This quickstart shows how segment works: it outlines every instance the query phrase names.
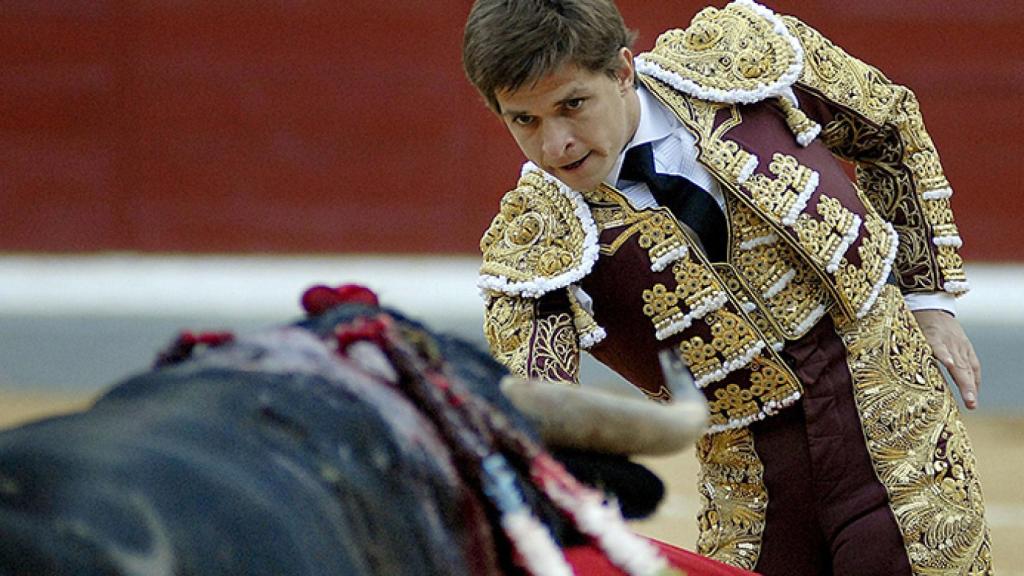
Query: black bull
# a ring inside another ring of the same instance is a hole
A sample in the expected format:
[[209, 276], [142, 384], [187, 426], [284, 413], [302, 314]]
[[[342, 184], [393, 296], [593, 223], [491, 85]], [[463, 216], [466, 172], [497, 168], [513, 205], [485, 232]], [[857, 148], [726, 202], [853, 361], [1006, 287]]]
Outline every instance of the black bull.
[[[162, 367], [115, 385], [84, 412], [45, 420], [0, 433], [0, 575], [198, 575], [483, 574], [516, 573], [508, 544], [501, 536], [494, 513], [433, 419], [397, 389], [380, 383], [380, 367], [372, 355], [357, 361], [341, 356], [332, 346], [337, 328], [380, 312], [372, 306], [346, 305], [286, 327], [252, 334], [190, 355], [187, 349], [170, 350]], [[485, 354], [455, 339], [430, 334], [417, 324], [397, 318], [402, 338], [425, 357], [445, 358], [446, 373], [498, 408], [516, 428], [534, 439], [529, 423], [504, 399], [496, 384], [506, 372]], [[571, 461], [597, 471], [602, 485], [630, 487], [617, 494], [622, 501], [648, 511], [660, 497], [660, 482], [624, 458], [576, 456]], [[526, 499], [563, 544], [579, 539], [518, 471]]]

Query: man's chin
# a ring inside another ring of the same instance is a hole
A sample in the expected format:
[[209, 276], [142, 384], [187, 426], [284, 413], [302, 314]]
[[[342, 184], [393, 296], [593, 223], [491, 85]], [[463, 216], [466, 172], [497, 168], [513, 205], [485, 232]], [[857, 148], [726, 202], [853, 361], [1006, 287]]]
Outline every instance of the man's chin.
[[557, 179], [570, 188], [574, 190], [583, 191], [593, 190], [600, 184], [601, 180], [592, 176], [566, 174], [559, 171], [554, 174]]
[[597, 184], [591, 182], [580, 178], [563, 178], [559, 177], [558, 180], [560, 181], [572, 190], [584, 192], [593, 190], [597, 188]]

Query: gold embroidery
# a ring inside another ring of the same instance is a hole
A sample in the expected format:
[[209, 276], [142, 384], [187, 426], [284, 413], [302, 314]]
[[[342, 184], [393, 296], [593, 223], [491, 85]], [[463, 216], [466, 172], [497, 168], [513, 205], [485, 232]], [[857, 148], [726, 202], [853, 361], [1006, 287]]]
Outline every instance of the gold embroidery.
[[537, 317], [535, 313], [536, 301], [532, 299], [499, 295], [493, 297], [485, 312], [484, 334], [494, 357], [516, 375], [531, 378], [542, 378], [556, 381], [577, 382], [579, 369], [579, 351], [577, 337], [572, 316], [568, 313], [560, 313]]
[[817, 181], [814, 172], [801, 164], [793, 156], [775, 153], [769, 165], [769, 170], [776, 178], [770, 178], [761, 174], [754, 175], [742, 185], [750, 191], [757, 205], [764, 211], [775, 216], [778, 221], [786, 223], [793, 211], [802, 211], [807, 197], [816, 185]]
[[668, 326], [675, 317], [683, 315], [677, 305], [678, 299], [674, 291], [668, 291], [664, 284], [658, 283], [653, 288], [644, 290], [642, 296], [644, 303], [643, 310], [644, 314], [651, 318], [656, 329], [660, 331]]
[[754, 397], [761, 398], [763, 403], [771, 404], [776, 406], [783, 405], [792, 398], [793, 394], [800, 391], [800, 387], [793, 383], [797, 380], [792, 375], [787, 365], [779, 361], [768, 358], [762, 356], [754, 360], [750, 366], [751, 391]]
[[735, 313], [722, 309], [708, 313], [704, 318], [711, 330], [711, 342], [706, 342], [701, 336], [694, 336], [679, 343], [679, 349], [684, 359], [697, 381], [714, 381], [748, 362], [742, 362], [739, 367], [740, 360], [752, 350], [760, 340], [751, 325]]
[[798, 135], [798, 142], [806, 146], [805, 142], [800, 138], [807, 137], [813, 140], [813, 136], [820, 132], [820, 126], [812, 120], [792, 102], [787, 97], [783, 96], [776, 99], [785, 116], [786, 123], [793, 134]]
[[625, 226], [633, 223], [633, 221], [622, 207], [617, 205], [591, 205], [591, 213], [599, 230], [615, 227]]
[[959, 239], [949, 206], [948, 187], [935, 147], [925, 128], [916, 98], [910, 90], [893, 84], [876, 69], [851, 57], [811, 28], [791, 17], [784, 17], [786, 25], [805, 47], [805, 64], [800, 80], [806, 87], [854, 112], [837, 111], [832, 122], [826, 127], [824, 141], [835, 152], [858, 163], [857, 176], [862, 189], [869, 194], [875, 206], [895, 227], [901, 238], [901, 245], [896, 262], [901, 286], [907, 291], [941, 290], [946, 282], [963, 282], [964, 276], [961, 259], [951, 256], [956, 248], [948, 245], [935, 248], [932, 238], [949, 238], [950, 243]]
[[[664, 339], [689, 327], [694, 320], [702, 318], [709, 311], [720, 307], [729, 300], [710, 265], [701, 259], [692, 251], [688, 250], [682, 253], [667, 254], [678, 258], [672, 265], [675, 287], [670, 289], [660, 282], [642, 293], [644, 303], [643, 312], [653, 321], [657, 339]], [[655, 218], [669, 220], [671, 225], [666, 230], [684, 247], [682, 232], [670, 217], [659, 214]], [[637, 243], [644, 249], [652, 245], [649, 237], [641, 233]], [[652, 251], [651, 258], [655, 256]]]
[[887, 256], [891, 252], [892, 244], [898, 240], [892, 237], [884, 220], [873, 213], [865, 214], [864, 227], [865, 232], [861, 236], [861, 242], [858, 251], [861, 261], [859, 267], [852, 265], [844, 258], [835, 274], [837, 286], [856, 312], [862, 315], [878, 293], [878, 286], [887, 279], [890, 266]]
[[[816, 183], [816, 174], [812, 180], [806, 180], [802, 170], [807, 170], [790, 157], [777, 154], [770, 168], [777, 178], [771, 179], [759, 174], [751, 178], [741, 186], [748, 192], [759, 209], [769, 217], [776, 218], [784, 225], [789, 224], [796, 235], [799, 248], [822, 270], [834, 274], [837, 291], [848, 314], [863, 314], [877, 295], [877, 286], [884, 281], [890, 271], [896, 239], [866, 201], [863, 222], [866, 233], [860, 233], [859, 265], [855, 265], [843, 256], [857, 237], [863, 220], [835, 198], [820, 193], [815, 197], [813, 207], [800, 206], [806, 200], [807, 188], [801, 193], [805, 196], [802, 200], [792, 188], [802, 182]], [[801, 211], [792, 223], [787, 222], [797, 211]]]
[[652, 262], [659, 260], [669, 254], [686, 246], [684, 237], [675, 221], [669, 216], [659, 211], [652, 211], [648, 216], [636, 224], [639, 234], [638, 243], [642, 248], [647, 249]]
[[854, 393], [873, 465], [880, 480], [888, 492], [893, 513], [903, 534], [905, 545], [916, 574], [990, 574], [991, 558], [988, 530], [985, 524], [981, 486], [975, 468], [975, 459], [954, 400], [947, 388], [931, 350], [895, 287], [887, 286], [871, 314], [862, 320], [841, 326], [838, 330], [848, 349], [848, 362], [854, 382]]
[[[641, 293], [644, 314], [651, 319], [657, 339], [665, 339], [692, 328], [691, 337], [676, 344], [684, 353], [684, 359], [709, 398], [720, 408], [710, 416], [711, 424], [720, 428], [738, 426], [791, 402], [798, 397], [801, 388], [795, 377], [767, 344], [781, 343], [782, 337], [761, 313], [753, 313], [754, 322], [743, 313], [751, 301], [748, 292], [729, 265], [721, 264], [722, 276], [716, 273], [717, 267], [709, 263], [699, 250], [687, 250], [673, 255], [672, 281], [657, 282]], [[603, 236], [602, 254], [614, 254], [627, 242], [636, 242], [638, 247], [648, 249], [652, 261], [656, 256], [649, 251], [656, 245], [663, 245], [675, 238], [685, 241], [686, 237], [670, 216], [659, 210], [635, 210], [620, 193], [605, 185], [584, 194], [593, 211], [602, 211], [601, 222], [613, 222], [621, 231]], [[664, 389], [654, 393], [644, 390], [649, 397], [660, 400], [668, 398], [668, 391]], [[789, 292], [802, 299], [806, 294], [801, 285]], [[743, 411], [732, 406], [738, 401], [743, 403]], [[758, 382], [750, 384], [751, 373]], [[759, 326], [765, 326], [765, 335], [759, 331]], [[751, 385], [757, 390], [753, 395], [750, 391]]]
[[[926, 239], [959, 238], [949, 201], [949, 185], [944, 175], [934, 144], [925, 129], [916, 98], [909, 90], [904, 90], [904, 97], [891, 121], [900, 137], [903, 150], [903, 162], [908, 167], [914, 183], [914, 190], [921, 195], [918, 199], [931, 230], [926, 235]], [[955, 252], [955, 248], [947, 245], [938, 247], [935, 259], [944, 282], [965, 280], [962, 261]]]
[[703, 143], [700, 147], [701, 157], [704, 162], [718, 172], [730, 178], [730, 181], [737, 182], [741, 181], [753, 170], [757, 160], [755, 156], [740, 148], [738, 144], [729, 140], [715, 139]]
[[954, 247], [950, 246], [939, 246], [937, 250], [938, 253], [936, 257], [938, 263], [943, 272], [944, 278], [948, 281], [966, 281], [966, 275], [963, 268], [963, 260]]
[[[739, 182], [745, 180], [756, 167], [757, 157], [740, 148], [736, 142], [724, 139], [720, 136], [741, 122], [741, 117], [737, 108], [710, 101], [689, 98], [660, 81], [641, 74], [640, 79], [655, 96], [677, 115], [696, 137], [701, 161], [716, 173], [724, 177], [730, 182]], [[714, 124], [716, 115], [723, 109], [729, 111], [729, 117], [716, 128]]]
[[583, 265], [585, 231], [575, 211], [575, 204], [559, 190], [557, 185], [544, 179], [540, 173], [528, 172], [520, 179], [519, 186], [506, 194], [501, 203], [501, 209], [481, 240], [481, 248], [484, 257], [480, 274], [504, 278], [512, 282], [532, 282], [538, 279], [557, 277]]
[[527, 377], [527, 356], [533, 324], [535, 302], [531, 299], [503, 296], [494, 296], [485, 311], [484, 334], [493, 356], [514, 374]]
[[766, 345], [773, 350], [783, 345], [785, 341], [785, 335], [780, 332], [777, 325], [773, 323], [768, 314], [759, 308], [749, 311], [748, 316], [757, 328], [765, 337], [765, 341]]
[[[573, 323], [577, 334], [580, 338], [581, 347], [590, 347], [604, 337], [603, 329], [596, 323], [591, 313], [586, 310], [579, 302], [573, 290], [566, 290], [570, 304], [570, 309], [573, 319]], [[596, 336], [599, 332], [603, 336]], [[583, 343], [586, 338], [587, 344]]]
[[907, 126], [911, 128], [910, 134], [916, 134], [919, 140], [918, 151], [906, 153], [905, 160], [915, 177], [921, 190], [936, 190], [950, 187], [944, 174], [938, 156], [934, 152], [933, 144], [920, 121], [920, 113], [916, 102], [906, 102], [903, 112], [906, 116], [903, 120]]
[[753, 417], [759, 412], [759, 407], [754, 401], [754, 396], [752, 390], [748, 388], [742, 388], [733, 382], [713, 392], [713, 399], [709, 399], [709, 410], [716, 415], [724, 415], [723, 421], [734, 420], [742, 421]]
[[714, 347], [723, 358], [730, 360], [738, 358], [758, 340], [756, 335], [738, 315], [722, 310], [709, 314], [708, 323], [711, 327]]
[[722, 287], [710, 266], [705, 263], [699, 262], [691, 257], [676, 262], [673, 266], [673, 271], [677, 284], [675, 291], [676, 295], [683, 300], [688, 307], [695, 308], [709, 301], [714, 297], [722, 293]]
[[698, 485], [702, 506], [699, 516], [698, 552], [719, 561], [748, 570], [753, 570], [759, 556], [767, 506], [768, 497], [763, 478], [763, 466], [755, 451], [752, 433], [744, 428], [702, 436], [697, 445], [697, 456], [701, 466]]
[[[742, 185], [762, 212], [777, 220], [776, 224], [789, 225], [795, 233], [800, 247], [820, 269], [835, 273], [839, 292], [850, 305], [850, 312], [856, 312], [871, 298], [872, 288], [889, 272], [884, 269], [892, 239], [885, 230], [862, 242], [860, 250], [861, 268], [857, 268], [842, 257], [856, 237], [861, 219], [836, 199], [824, 194], [817, 195], [813, 208], [803, 206], [807, 201], [809, 189], [815, 185], [817, 176], [791, 156], [775, 154], [769, 169], [776, 177], [772, 179], [758, 173]], [[873, 222], [878, 218], [868, 210], [864, 218]]]
[[572, 316], [568, 312], [542, 316], [536, 320], [534, 338], [528, 366], [528, 377], [555, 381], [578, 383], [579, 357], [578, 340]]
[[617, 227], [625, 228], [610, 242], [602, 242], [600, 252], [604, 255], [612, 255], [634, 235], [639, 235], [638, 242], [641, 247], [647, 250], [652, 263], [661, 260], [668, 259], [688, 248], [687, 238], [669, 212], [664, 209], [659, 209], [636, 211], [620, 192], [603, 184], [592, 191], [587, 191], [584, 195], [599, 230]]
[[806, 213], [800, 215], [793, 227], [802, 245], [821, 267], [825, 267], [839, 254], [844, 254], [849, 243], [847, 236], [851, 230], [856, 230], [857, 217], [849, 210], [844, 207], [838, 200], [822, 194], [819, 198], [815, 208], [822, 220], [816, 220]]
[[666, 403], [670, 401], [672, 397], [671, 391], [666, 386], [662, 385], [657, 392], [653, 392], [641, 387], [638, 389], [645, 394], [648, 399], [661, 403]]
[[711, 424], [723, 424], [728, 421], [751, 421], [757, 418], [762, 406], [780, 406], [788, 404], [793, 394], [799, 391], [788, 368], [782, 364], [763, 356], [758, 356], [748, 365], [750, 386], [742, 387], [735, 383], [728, 383], [714, 388], [709, 395], [709, 410], [714, 417]]
[[897, 100], [896, 87], [876, 69], [851, 57], [816, 31], [793, 17], [782, 16], [784, 23], [804, 47], [804, 64], [799, 81], [822, 94], [832, 102], [839, 102], [863, 115], [877, 125], [886, 119]]
[[[892, 223], [900, 239], [895, 264], [898, 282], [904, 291], [931, 291], [940, 289], [938, 264], [933, 252], [928, 226], [929, 217], [919, 209], [908, 168], [902, 164], [902, 145], [895, 129], [885, 132], [846, 112], [839, 112], [826, 128], [823, 140], [833, 152], [847, 159], [857, 159], [856, 174], [859, 188], [865, 191], [872, 204], [885, 220]], [[927, 202], [925, 210], [938, 205]]]
[[715, 347], [699, 336], [694, 336], [680, 343], [679, 346], [680, 351], [687, 365], [695, 377], [699, 378], [708, 376], [717, 369], [721, 369], [721, 362], [717, 357], [717, 353]]
[[719, 91], [726, 94], [758, 94], [768, 85], [785, 83], [797, 63], [797, 55], [786, 34], [773, 29], [773, 22], [747, 7], [731, 3], [723, 9], [706, 8], [697, 14], [686, 30], [670, 30], [659, 37], [652, 52], [643, 55], [644, 59], [678, 75], [695, 85], [696, 91]]
[[[730, 261], [748, 286], [756, 307], [747, 313], [770, 344], [780, 343], [783, 337], [795, 339], [803, 335], [833, 303], [818, 277], [802, 263], [793, 249], [778, 236], [768, 224], [743, 203], [729, 197], [727, 207], [730, 215], [732, 239]], [[729, 285], [733, 294], [742, 290], [738, 278], [735, 287]]]

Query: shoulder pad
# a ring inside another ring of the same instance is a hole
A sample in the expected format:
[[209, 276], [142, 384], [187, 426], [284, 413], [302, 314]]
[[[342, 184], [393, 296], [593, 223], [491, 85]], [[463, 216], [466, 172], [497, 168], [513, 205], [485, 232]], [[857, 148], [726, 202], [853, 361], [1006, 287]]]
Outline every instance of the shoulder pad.
[[799, 77], [803, 67], [803, 47], [789, 31], [781, 18], [769, 9], [750, 0], [736, 0], [722, 9], [706, 8], [696, 15], [687, 29], [667, 31], [659, 37], [653, 50], [637, 57], [636, 71], [656, 78], [690, 96], [709, 101], [733, 104], [747, 104], [785, 95], [789, 88]]
[[483, 258], [478, 285], [482, 290], [529, 297], [537, 297], [581, 279], [589, 273], [598, 256], [597, 231], [588, 206], [580, 194], [544, 172], [531, 163], [526, 163], [516, 188], [506, 194], [502, 200], [499, 214], [495, 217], [480, 243]]

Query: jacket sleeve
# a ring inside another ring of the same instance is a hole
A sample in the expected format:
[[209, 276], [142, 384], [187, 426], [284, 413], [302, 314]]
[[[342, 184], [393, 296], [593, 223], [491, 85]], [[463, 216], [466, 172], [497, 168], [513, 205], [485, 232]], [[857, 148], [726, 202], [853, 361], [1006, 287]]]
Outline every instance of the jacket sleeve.
[[934, 145], [925, 128], [916, 97], [909, 89], [892, 83], [879, 70], [852, 57], [801, 21], [787, 16], [783, 22], [804, 48], [804, 65], [796, 88], [801, 108], [823, 126], [821, 138], [835, 155], [854, 162], [858, 185], [874, 208], [895, 227], [901, 239], [894, 267], [897, 281], [904, 293], [944, 291], [957, 295], [966, 292], [968, 288], [959, 249], [961, 241], [950, 206], [951, 189], [945, 177]]
[[538, 298], [534, 298], [494, 293], [489, 294], [485, 310], [484, 333], [493, 356], [508, 368], [511, 373], [522, 377], [542, 379], [570, 384], [578, 384], [580, 352], [574, 321], [565, 290], [558, 290]]

